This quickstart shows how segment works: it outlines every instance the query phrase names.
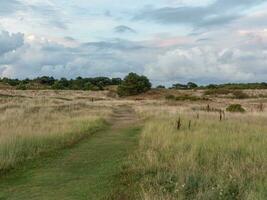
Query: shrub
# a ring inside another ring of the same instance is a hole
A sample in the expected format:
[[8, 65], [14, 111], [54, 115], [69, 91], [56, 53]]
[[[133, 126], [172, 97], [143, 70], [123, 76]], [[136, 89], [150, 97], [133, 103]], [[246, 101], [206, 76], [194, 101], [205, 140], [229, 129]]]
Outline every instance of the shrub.
[[18, 90], [26, 90], [27, 88], [27, 86], [25, 84], [21, 83], [15, 88]]
[[233, 104], [229, 106], [228, 106], [226, 110], [229, 112], [241, 112], [241, 113], [245, 112], [245, 109], [239, 104]]
[[138, 74], [134, 73], [129, 73], [124, 79], [122, 83], [118, 88], [118, 95], [121, 96], [126, 96], [137, 95], [146, 92], [151, 89], [151, 85], [152, 86], [148, 78], [144, 76], [139, 76]]
[[177, 98], [173, 95], [168, 95], [164, 97], [166, 98], [164, 99], [169, 100], [175, 100]]
[[249, 98], [249, 95], [243, 92], [244, 91], [237, 90], [236, 91], [232, 91], [234, 92], [232, 93], [234, 97], [235, 98], [240, 99], [244, 99]]
[[227, 89], [212, 89], [205, 91], [204, 94], [207, 95], [227, 95], [232, 93], [232, 91]]
[[166, 87], [162, 85], [159, 85], [155, 88], [160, 89], [165, 89]]
[[203, 97], [199, 97], [190, 95], [180, 95], [182, 96], [177, 96], [176, 99], [178, 101], [187, 101], [185, 100], [192, 101], [197, 101], [206, 100], [210, 100], [208, 99]]

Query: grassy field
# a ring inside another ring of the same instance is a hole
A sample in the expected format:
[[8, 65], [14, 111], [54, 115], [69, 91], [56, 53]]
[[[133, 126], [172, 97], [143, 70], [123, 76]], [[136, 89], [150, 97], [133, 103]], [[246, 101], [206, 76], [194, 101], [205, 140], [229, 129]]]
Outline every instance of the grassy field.
[[[0, 195], [0, 199], [107, 199], [142, 199], [149, 200], [160, 199], [164, 200], [181, 199], [189, 200], [194, 199], [221, 199], [262, 200], [267, 199], [267, 119], [265, 91], [245, 91], [250, 97], [239, 99], [229, 95], [205, 95], [203, 91], [167, 91], [157, 90], [135, 97], [119, 99], [106, 92], [58, 91], [25, 91], [3, 90], [0, 94]], [[225, 110], [231, 104], [241, 104], [245, 111], [244, 113], [230, 113]], [[166, 95], [176, 96], [174, 100], [165, 99]], [[180, 130], [176, 129], [180, 118]], [[220, 109], [223, 113], [220, 120]]]
[[105, 117], [109, 114], [110, 110], [108, 107], [102, 107], [95, 105], [91, 105], [83, 101], [76, 100], [70, 101], [64, 99], [62, 95], [60, 101], [58, 97], [42, 97], [22, 96], [10, 94], [1, 99], [2, 103], [0, 107], [1, 112], [0, 119], [0, 172], [3, 173], [7, 170], [15, 167], [24, 161], [31, 159], [41, 154], [70, 146], [71, 146], [78, 142], [83, 138], [106, 126]]
[[[129, 184], [127, 193], [130, 194], [130, 199], [144, 199], [148, 200], [157, 199], [223, 199], [227, 200], [234, 199], [267, 199], [267, 193], [267, 125], [266, 123], [267, 117], [266, 113], [231, 114], [227, 112], [226, 119], [219, 121], [219, 114], [203, 112], [198, 113], [181, 109], [176, 110], [176, 107], [162, 107], [158, 113], [154, 111], [159, 108], [153, 106], [144, 110], [140, 106], [138, 109], [140, 113], [147, 121], [141, 135], [139, 143], [139, 148], [134, 155], [130, 156], [123, 173], [123, 178], [124, 184]], [[181, 129], [177, 131], [177, 121], [179, 117], [181, 120]]]

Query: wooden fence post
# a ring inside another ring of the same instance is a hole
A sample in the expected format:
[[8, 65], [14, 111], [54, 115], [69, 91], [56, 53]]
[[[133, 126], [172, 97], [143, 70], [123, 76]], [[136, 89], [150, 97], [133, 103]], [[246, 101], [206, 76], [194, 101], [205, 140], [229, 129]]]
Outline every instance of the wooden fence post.
[[181, 126], [181, 119], [180, 116], [177, 122], [177, 130], [180, 130]]

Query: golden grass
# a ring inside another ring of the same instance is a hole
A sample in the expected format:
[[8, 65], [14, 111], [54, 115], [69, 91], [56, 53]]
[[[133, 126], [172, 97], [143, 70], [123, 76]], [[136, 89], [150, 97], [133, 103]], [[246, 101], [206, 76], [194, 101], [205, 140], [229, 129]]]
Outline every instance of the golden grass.
[[[141, 136], [138, 152], [129, 159], [126, 172], [126, 176], [134, 189], [135, 199], [143, 199], [147, 200], [158, 199], [166, 200], [171, 199], [262, 199], [267, 199], [267, 126], [266, 122], [267, 118], [266, 113], [228, 114], [226, 120], [220, 122], [217, 113], [210, 113], [200, 112], [200, 119], [196, 119], [196, 113], [187, 111], [185, 108], [180, 108], [177, 114], [177, 108], [171, 107], [160, 107], [164, 112], [154, 112], [158, 107], [138, 107], [139, 113], [147, 119], [144, 129]], [[176, 130], [176, 122], [179, 115], [182, 120], [182, 126], [181, 130]], [[192, 121], [191, 129], [187, 128], [190, 120]]]
[[[98, 102], [92, 102], [87, 99], [79, 99], [76, 97], [84, 96], [90, 98], [90, 96], [82, 92], [73, 93], [72, 97], [70, 93], [56, 92], [35, 91], [22, 93], [21, 91], [5, 91], [6, 93], [2, 92], [0, 111], [0, 172], [15, 167], [20, 163], [26, 160], [31, 159], [43, 153], [70, 146], [99, 129], [104, 127], [105, 123], [104, 119], [111, 113], [111, 106], [100, 105]], [[96, 99], [96, 93], [91, 96]]]

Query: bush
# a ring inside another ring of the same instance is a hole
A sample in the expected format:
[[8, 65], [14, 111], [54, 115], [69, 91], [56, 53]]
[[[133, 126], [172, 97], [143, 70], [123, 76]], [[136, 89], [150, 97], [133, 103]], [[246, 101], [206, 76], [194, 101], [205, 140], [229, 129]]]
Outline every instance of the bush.
[[26, 90], [27, 88], [27, 86], [25, 84], [21, 83], [15, 88], [18, 90]]
[[204, 97], [200, 97], [189, 95], [180, 95], [182, 96], [178, 96], [174, 99], [177, 101], [187, 101], [185, 100], [192, 101], [203, 101], [201, 100], [206, 101], [210, 99]]
[[245, 112], [245, 109], [239, 104], [233, 104], [229, 106], [228, 106], [226, 110], [229, 112], [241, 112], [241, 113]]
[[121, 96], [126, 96], [137, 95], [146, 92], [151, 89], [151, 83], [150, 83], [148, 78], [144, 76], [139, 76], [139, 75], [135, 73], [131, 73], [125, 77], [122, 83], [118, 88], [118, 95]]
[[160, 89], [165, 89], [166, 87], [162, 85], [159, 85], [155, 88]]
[[235, 98], [240, 99], [244, 99], [249, 98], [249, 95], [243, 92], [244, 91], [237, 90], [232, 93], [234, 97]]
[[203, 94], [208, 95], [227, 95], [232, 93], [232, 91], [227, 89], [212, 89], [205, 91], [205, 93]]
[[164, 99], [169, 100], [175, 100], [177, 98], [173, 95], [168, 95], [164, 97], [166, 98]]

